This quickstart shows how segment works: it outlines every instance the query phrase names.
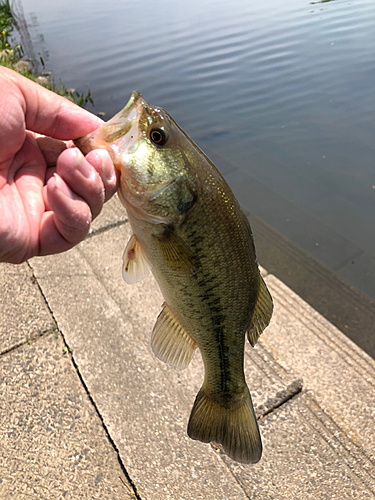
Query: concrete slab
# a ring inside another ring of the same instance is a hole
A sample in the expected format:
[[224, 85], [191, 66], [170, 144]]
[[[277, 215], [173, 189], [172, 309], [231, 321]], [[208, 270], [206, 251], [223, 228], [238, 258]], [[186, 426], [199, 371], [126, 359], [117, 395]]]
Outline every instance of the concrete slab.
[[97, 218], [92, 222], [89, 233], [89, 237], [94, 234], [98, 232], [102, 231], [107, 228], [112, 227], [123, 224], [127, 221], [127, 217], [125, 209], [118, 198], [116, 193], [109, 201], [105, 203], [101, 212]]
[[0, 354], [1, 354], [25, 342], [53, 329], [55, 325], [30, 268], [26, 263], [19, 266], [4, 263], [0, 263]]
[[0, 498], [21, 500], [80, 499], [130, 500], [132, 497], [116, 453], [110, 443], [101, 422], [78, 377], [60, 334], [53, 332], [0, 357], [0, 443]]
[[342, 431], [322, 410], [311, 392], [295, 397], [260, 421], [260, 426], [264, 444], [264, 453], [261, 461], [250, 469], [230, 461], [224, 456], [224, 460], [238, 482], [251, 500], [322, 500], [335, 499], [346, 500], [375, 498], [375, 478], [373, 465], [369, 459]]
[[[242, 499], [246, 497], [231, 476], [226, 477], [224, 463], [207, 447], [187, 439], [185, 428], [189, 412], [175, 389], [155, 364], [154, 356], [144, 346], [142, 339], [133, 335], [133, 326], [106, 292], [78, 251], [74, 250], [53, 262], [55, 276], [41, 277], [40, 272], [51, 268], [52, 259], [45, 269], [46, 261], [33, 262], [40, 282], [47, 293], [49, 302], [53, 305], [58, 323], [68, 341], [80, 372], [102, 416], [103, 420], [119, 451], [123, 462], [142, 499], [183, 499], [206, 498], [212, 490], [217, 491], [217, 498], [227, 498], [230, 490], [234, 499]], [[80, 275], [75, 274], [79, 267]]]
[[330, 323], [295, 294], [274, 276], [268, 274], [266, 281], [276, 304], [272, 322], [261, 338], [260, 343], [271, 346], [275, 356], [283, 359], [304, 380], [304, 388], [313, 390], [320, 397], [320, 404], [354, 441], [360, 443], [370, 456], [375, 460], [375, 434], [374, 429], [375, 407], [375, 361]]
[[[203, 369], [199, 354], [195, 355], [189, 369], [179, 372], [155, 359], [150, 347], [151, 330], [162, 303], [162, 298], [152, 276], [133, 286], [127, 286], [121, 279], [121, 258], [129, 233], [129, 228], [123, 225], [92, 236], [75, 249], [63, 255], [31, 260], [31, 264], [59, 326], [72, 350], [73, 357], [108, 430], [118, 449], [123, 462], [142, 499], [196, 499], [201, 498], [224, 499], [244, 499], [246, 495], [220, 458], [209, 446], [189, 439], [185, 433], [190, 410], [203, 378]], [[271, 351], [263, 347], [254, 350], [250, 349], [246, 364], [246, 374], [258, 416], [264, 414], [280, 405], [300, 391], [302, 383], [291, 370], [287, 370], [274, 361]]]

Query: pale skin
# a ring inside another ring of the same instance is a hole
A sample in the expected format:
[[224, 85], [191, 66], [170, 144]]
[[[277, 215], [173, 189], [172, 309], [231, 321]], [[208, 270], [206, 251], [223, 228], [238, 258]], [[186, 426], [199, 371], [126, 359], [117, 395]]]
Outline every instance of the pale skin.
[[[102, 121], [94, 115], [7, 68], [0, 67], [0, 262], [21, 263], [32, 257], [58, 253], [68, 250], [84, 239], [92, 221], [100, 212], [104, 203], [116, 192], [118, 185], [118, 175], [107, 152], [103, 150], [92, 150], [86, 157], [72, 144], [72, 140], [90, 133], [101, 125]], [[41, 138], [35, 135], [40, 134], [49, 138]]]

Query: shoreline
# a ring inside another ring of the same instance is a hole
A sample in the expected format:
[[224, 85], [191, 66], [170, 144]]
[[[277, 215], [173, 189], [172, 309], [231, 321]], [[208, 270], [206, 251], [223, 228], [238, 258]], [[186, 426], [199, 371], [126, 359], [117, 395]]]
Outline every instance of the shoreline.
[[13, 13], [9, 0], [4, 0], [0, 5], [0, 66], [4, 66], [17, 72], [51, 91], [68, 99], [81, 107], [85, 108], [89, 104], [94, 105], [90, 90], [81, 93], [72, 88], [67, 87], [60, 79], [57, 85], [51, 71], [46, 71], [43, 58], [40, 55], [40, 61], [43, 67], [43, 71], [39, 72], [33, 69], [29, 59], [23, 59], [25, 52], [21, 44], [15, 44], [13, 37], [14, 29], [20, 34], [20, 29], [17, 23], [16, 17]]

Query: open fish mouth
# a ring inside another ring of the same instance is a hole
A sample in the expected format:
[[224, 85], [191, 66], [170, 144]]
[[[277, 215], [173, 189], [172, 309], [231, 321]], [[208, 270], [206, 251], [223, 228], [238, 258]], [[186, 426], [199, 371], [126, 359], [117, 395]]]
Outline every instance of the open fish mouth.
[[105, 143], [110, 144], [114, 143], [124, 136], [128, 136], [133, 126], [137, 127], [138, 120], [143, 108], [145, 101], [144, 101], [141, 93], [137, 91], [133, 91], [129, 100], [125, 107], [111, 119], [100, 127], [101, 134], [101, 138]]
[[97, 130], [86, 136], [74, 141], [76, 146], [85, 154], [92, 150], [97, 148], [106, 149], [109, 153], [117, 169], [121, 170], [119, 155], [129, 152], [138, 140], [139, 136], [138, 122], [145, 104], [144, 100], [141, 93], [137, 91], [133, 91], [129, 100], [124, 108], [107, 122], [102, 124]]

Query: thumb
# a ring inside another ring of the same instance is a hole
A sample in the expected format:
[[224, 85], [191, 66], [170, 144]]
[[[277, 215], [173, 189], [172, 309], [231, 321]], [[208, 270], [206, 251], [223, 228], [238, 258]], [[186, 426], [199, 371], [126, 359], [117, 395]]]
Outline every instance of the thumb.
[[[28, 130], [62, 140], [75, 139], [89, 133], [99, 127], [103, 121], [88, 111], [81, 108], [67, 99], [52, 92], [11, 70], [6, 68], [1, 68], [0, 78], [2, 79], [1, 86], [3, 90], [1, 99], [7, 100], [6, 90], [12, 90], [12, 94], [16, 94], [20, 105], [23, 111], [25, 119], [25, 125]], [[9, 86], [13, 87], [13, 89], [9, 89]], [[3, 103], [1, 107], [7, 105]]]

